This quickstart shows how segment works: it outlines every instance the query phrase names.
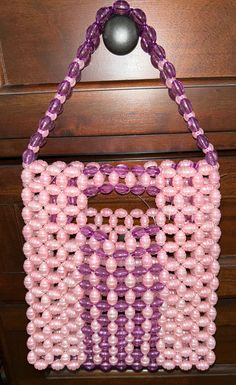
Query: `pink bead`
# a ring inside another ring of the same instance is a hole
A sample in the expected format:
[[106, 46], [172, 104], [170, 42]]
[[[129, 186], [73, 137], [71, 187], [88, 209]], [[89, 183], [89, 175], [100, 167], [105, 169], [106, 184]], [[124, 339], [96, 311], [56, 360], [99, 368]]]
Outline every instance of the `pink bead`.
[[125, 283], [128, 288], [133, 288], [135, 286], [136, 280], [133, 274], [130, 273], [125, 279]]
[[100, 257], [96, 254], [94, 254], [90, 256], [89, 261], [89, 265], [92, 270], [96, 270], [100, 265]]
[[136, 179], [133, 173], [132, 172], [128, 172], [125, 178], [125, 182], [128, 187], [131, 188], [135, 185], [136, 181]]
[[117, 284], [117, 280], [114, 276], [110, 275], [107, 279], [106, 282], [107, 286], [110, 290], [114, 290], [116, 288]]
[[143, 235], [140, 239], [140, 246], [146, 249], [150, 246], [151, 242], [150, 236], [147, 234]]
[[108, 254], [109, 255], [113, 254], [115, 250], [115, 245], [113, 244], [114, 243], [108, 240], [105, 240], [103, 244], [103, 248], [104, 252]]
[[130, 256], [128, 256], [125, 261], [125, 267], [127, 271], [132, 272], [134, 270], [135, 266], [135, 261], [134, 257]]
[[132, 305], [134, 302], [136, 298], [135, 293], [133, 290], [128, 290], [125, 295], [125, 300], [128, 304]]
[[136, 238], [130, 237], [127, 240], [126, 238], [126, 243], [125, 241], [127, 251], [130, 253], [131, 253], [135, 250], [137, 246], [137, 243], [135, 239]]
[[115, 259], [116, 258], [111, 257], [109, 258], [108, 259], [106, 263], [106, 267], [107, 271], [111, 274], [115, 271], [117, 267], [117, 263]]
[[107, 298], [108, 303], [112, 306], [113, 306], [117, 303], [118, 297], [115, 291], [111, 290], [112, 291], [109, 291]]

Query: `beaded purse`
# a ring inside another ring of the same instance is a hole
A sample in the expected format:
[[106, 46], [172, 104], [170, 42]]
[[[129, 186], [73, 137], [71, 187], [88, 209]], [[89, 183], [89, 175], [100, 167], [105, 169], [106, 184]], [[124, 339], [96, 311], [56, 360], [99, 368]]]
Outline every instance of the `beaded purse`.
[[[207, 370], [215, 361], [214, 340], [217, 295], [219, 264], [217, 260], [220, 253], [218, 242], [220, 235], [219, 223], [220, 217], [219, 167], [215, 150], [206, 137], [196, 118], [181, 82], [175, 78], [175, 68], [166, 58], [164, 49], [156, 43], [156, 31], [146, 24], [146, 15], [139, 9], [132, 9], [126, 1], [117, 1], [110, 7], [101, 8], [97, 13], [96, 20], [87, 30], [85, 43], [80, 46], [65, 78], [60, 85], [56, 94], [23, 155], [22, 196], [24, 207], [22, 213], [25, 224], [23, 234], [25, 239], [24, 250], [25, 257], [24, 268], [27, 275], [24, 282], [28, 291], [26, 295], [28, 324], [28, 361], [40, 370], [50, 367], [56, 371], [67, 367], [70, 371], [82, 368], [89, 370], [96, 368], [106, 371], [112, 369], [123, 370], [127, 369], [156, 371], [160, 367], [169, 370], [178, 367], [183, 370], [190, 370], [193, 366], [200, 370]], [[142, 49], [150, 55], [153, 66], [160, 70], [161, 76], [194, 138], [206, 156], [198, 162], [184, 160], [177, 163], [171, 160], [165, 160], [158, 164], [154, 161], [135, 166], [89, 163], [85, 165], [77, 160], [69, 164], [59, 161], [49, 164], [42, 160], [36, 160], [36, 155], [54, 125], [56, 119], [77, 81], [83, 68], [88, 65], [92, 54], [99, 45], [99, 38], [105, 23], [114, 14], [127, 14], [139, 27]], [[98, 210], [88, 204], [88, 199], [99, 194], [109, 194], [113, 192], [122, 195], [151, 196], [155, 206], [143, 211], [137, 208], [128, 212], [122, 208], [112, 211], [109, 207]]]

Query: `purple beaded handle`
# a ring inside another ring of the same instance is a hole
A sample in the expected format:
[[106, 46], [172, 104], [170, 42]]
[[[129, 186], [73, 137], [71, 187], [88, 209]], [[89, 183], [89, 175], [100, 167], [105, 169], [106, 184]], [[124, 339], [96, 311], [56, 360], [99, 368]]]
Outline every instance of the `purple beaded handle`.
[[146, 14], [140, 9], [132, 9], [127, 2], [118, 0], [112, 6], [102, 8], [97, 11], [96, 20], [86, 31], [86, 40], [78, 49], [76, 58], [70, 63], [68, 74], [65, 78], [59, 85], [58, 90], [54, 98], [50, 103], [48, 109], [43, 117], [40, 121], [37, 131], [31, 138], [27, 149], [23, 154], [23, 166], [25, 167], [34, 161], [39, 150], [45, 143], [50, 131], [54, 128], [54, 123], [58, 116], [63, 111], [63, 105], [71, 94], [75, 85], [80, 79], [82, 69], [88, 65], [91, 59], [91, 55], [98, 48], [100, 40], [100, 35], [103, 31], [106, 22], [113, 14], [125, 15], [129, 15], [137, 25], [140, 33], [142, 49], [150, 55], [152, 64], [155, 68], [159, 69], [161, 78], [167, 86], [169, 95], [178, 105], [179, 112], [187, 123], [189, 129], [196, 140], [199, 147], [205, 154], [206, 161], [213, 166], [218, 166], [218, 158], [213, 146], [204, 134], [204, 132], [194, 114], [190, 100], [186, 97], [184, 87], [181, 81], [177, 80], [175, 68], [166, 58], [165, 49], [156, 43], [156, 32], [154, 28], [146, 24]]

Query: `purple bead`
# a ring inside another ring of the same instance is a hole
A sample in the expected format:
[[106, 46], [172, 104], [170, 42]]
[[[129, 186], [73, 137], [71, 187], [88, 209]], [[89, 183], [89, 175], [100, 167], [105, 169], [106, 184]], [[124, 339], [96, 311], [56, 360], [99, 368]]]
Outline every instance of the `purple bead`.
[[138, 293], [136, 294], [141, 294], [145, 292], [146, 291], [146, 287], [145, 286], [141, 284], [138, 284], [133, 288], [134, 292]]
[[159, 333], [161, 328], [160, 326], [155, 326], [153, 327], [152, 328], [152, 332], [155, 333]]
[[148, 249], [147, 247], [147, 252], [153, 255], [157, 254], [160, 250], [162, 248], [158, 245], [153, 243], [153, 244], [150, 245]]
[[70, 83], [66, 80], [64, 81], [62, 81], [59, 85], [58, 89], [58, 93], [62, 96], [68, 96], [71, 90], [71, 88]]
[[185, 91], [184, 88], [183, 84], [182, 82], [178, 80], [174, 80], [174, 82], [172, 84], [172, 89], [171, 87], [172, 92], [175, 97], [178, 96], [179, 96], [183, 95]]
[[90, 61], [92, 52], [94, 51], [94, 47], [92, 43], [90, 42], [85, 42], [78, 48], [77, 52], [77, 56], [80, 60], [84, 61], [85, 65], [88, 65]]
[[77, 197], [68, 197], [68, 203], [71, 205], [76, 205], [77, 199]]
[[134, 362], [132, 365], [132, 369], [135, 371], [141, 371], [143, 368], [142, 364], [138, 362]]
[[189, 99], [185, 98], [186, 99], [182, 99], [180, 103], [180, 106], [181, 110], [184, 114], [188, 114], [192, 112], [192, 105]]
[[156, 32], [154, 28], [150, 26], [146, 25], [147, 26], [144, 26], [141, 37], [141, 45], [142, 49], [146, 52], [150, 52], [150, 48], [152, 50], [153, 45], [156, 41]]
[[[161, 306], [163, 304], [163, 300], [159, 298], [155, 298], [152, 304], [152, 306], [157, 307]], [[153, 331], [154, 333], [154, 330]]]
[[174, 65], [170, 62], [167, 61], [164, 65], [163, 67], [163, 71], [166, 77], [169, 78], [174, 78], [176, 75], [176, 71]]
[[134, 361], [137, 361], [141, 359], [143, 354], [142, 353], [140, 350], [134, 350], [132, 354], [131, 353], [132, 357], [136, 360]]
[[[110, 305], [105, 301], [100, 301], [100, 302], [96, 304], [98, 305], [96, 305], [98, 309], [104, 311], [108, 311], [110, 307]], [[103, 334], [104, 336], [105, 334], [105, 333]], [[106, 331], [107, 334], [108, 332]]]
[[86, 35], [86, 40], [90, 40], [95, 45], [94, 43], [96, 43], [98, 38], [99, 38], [100, 34], [99, 27], [97, 23], [95, 22], [87, 28]]
[[109, 290], [108, 290], [107, 286], [103, 283], [102, 282], [100, 283], [96, 286], [97, 290], [98, 290], [103, 294], [107, 294]]
[[118, 349], [124, 349], [127, 344], [128, 343], [124, 340], [126, 339], [120, 339], [119, 341], [118, 339], [117, 345]]
[[90, 314], [88, 313], [84, 313], [86, 312], [82, 313], [81, 318], [86, 322], [90, 322], [88, 323], [92, 322], [93, 319], [92, 318]]
[[158, 63], [164, 59], [165, 59], [166, 55], [165, 51], [163, 47], [157, 44], [153, 44], [151, 49], [150, 52], [151, 58], [151, 62], [154, 67], [158, 69]]
[[119, 295], [124, 295], [127, 291], [128, 289], [126, 285], [122, 283], [123, 284], [118, 285], [115, 289], [116, 293]]
[[105, 268], [105, 267], [100, 266], [95, 272], [96, 275], [103, 278], [106, 278], [109, 274]]
[[103, 249], [101, 248], [100, 248], [96, 250], [96, 253], [99, 257], [104, 258], [107, 256]]
[[120, 183], [115, 186], [115, 191], [119, 194], [124, 195], [128, 193], [129, 191], [128, 185], [127, 187], [125, 184]]
[[37, 132], [36, 133], [32, 135], [30, 140], [30, 144], [32, 147], [36, 147], [40, 146], [40, 145], [42, 142], [43, 138], [41, 134]]
[[138, 311], [141, 310], [143, 310], [146, 306], [147, 305], [143, 302], [145, 301], [140, 300], [136, 300], [134, 304], [133, 305], [134, 309]]
[[140, 276], [144, 275], [147, 271], [143, 266], [138, 266], [134, 269], [133, 274], [136, 276]]
[[98, 241], [103, 241], [108, 238], [108, 236], [104, 231], [98, 230], [94, 232], [93, 237]]
[[102, 358], [104, 359], [102, 360], [109, 360], [110, 356], [109, 351], [103, 351], [100, 353]]
[[124, 363], [126, 362], [120, 361], [116, 364], [116, 368], [120, 371], [124, 371], [127, 367], [128, 366]]
[[113, 253], [113, 257], [116, 258], [124, 259], [128, 257], [129, 253], [126, 250], [122, 249], [118, 249]]
[[93, 254], [93, 251], [91, 247], [87, 244], [83, 245], [80, 247], [80, 249], [85, 255], [90, 256]]
[[188, 119], [187, 125], [190, 131], [193, 132], [197, 132], [199, 130], [200, 126], [199, 121], [194, 117], [192, 117]]
[[130, 9], [130, 7], [127, 1], [119, 0], [117, 1], [113, 4], [113, 9], [115, 14], [124, 15], [129, 13]]
[[155, 359], [159, 356], [159, 352], [155, 350], [151, 351], [150, 350], [149, 354], [148, 354], [151, 359]]
[[142, 343], [143, 342], [141, 338], [136, 337], [133, 341], [134, 348], [135, 347], [139, 347], [139, 349]]
[[[155, 264], [154, 263], [150, 269], [150, 272], [154, 274], [157, 274], [161, 272], [162, 270], [162, 266], [160, 264], [156, 263]], [[156, 254], [156, 252], [158, 251], [154, 250]]]
[[128, 271], [124, 268], [117, 268], [113, 274], [116, 278], [122, 278], [127, 276], [128, 275]]
[[[128, 307], [129, 305], [123, 300], [119, 300], [121, 301], [117, 302], [115, 306], [114, 306], [117, 311], [125, 311]], [[127, 323], [127, 320], [126, 321]]]
[[153, 334], [150, 339], [150, 341], [149, 339], [150, 343], [154, 344], [154, 347], [156, 343], [159, 339], [159, 337], [157, 335]]
[[100, 166], [100, 170], [103, 174], [108, 175], [114, 170], [114, 167], [110, 164], [103, 164]]
[[159, 368], [156, 362], [152, 362], [148, 365], [148, 369], [150, 372], [154, 372], [158, 370]]
[[125, 315], [119, 315], [118, 320], [117, 318], [116, 323], [120, 325], [121, 327], [121, 325], [125, 325], [127, 323], [127, 319]]
[[161, 72], [160, 70], [160, 78], [165, 85], [167, 78], [162, 70]]
[[99, 189], [100, 193], [105, 194], [109, 194], [113, 191], [114, 187], [114, 186], [109, 183], [106, 183], [102, 185]]
[[138, 227], [133, 230], [132, 231], [132, 235], [136, 238], [140, 238], [145, 235], [146, 232], [144, 228], [140, 227]]
[[83, 226], [85, 227], [81, 227], [80, 230], [81, 234], [85, 236], [86, 237], [90, 237], [92, 236], [94, 232], [92, 228], [89, 226]]
[[78, 269], [79, 272], [84, 275], [87, 275], [91, 273], [91, 269], [88, 264], [83, 264], [79, 266]]
[[50, 113], [55, 114], [59, 114], [61, 111], [62, 106], [59, 100], [60, 99], [55, 98], [50, 102], [49, 107], [48, 109]]
[[87, 362], [83, 364], [83, 366], [86, 370], [90, 371], [95, 369], [95, 364], [92, 362]]
[[128, 332], [124, 329], [118, 329], [117, 334], [116, 332], [116, 336], [119, 338], [122, 337], [120, 338], [125, 338], [128, 334]]
[[68, 71], [68, 75], [69, 77], [78, 79], [79, 78], [81, 73], [79, 63], [75, 62], [72, 62], [69, 66]]
[[159, 291], [163, 289], [164, 288], [164, 284], [160, 282], [156, 282], [152, 287], [152, 290], [157, 291]]
[[96, 21], [99, 25], [100, 33], [103, 29], [103, 27], [107, 20], [109, 19], [113, 12], [113, 8], [111, 7], [101, 7], [97, 12], [96, 17]]
[[117, 175], [124, 176], [129, 172], [129, 167], [127, 165], [123, 164], [120, 164], [116, 166], [115, 169], [115, 171], [119, 174]]
[[175, 96], [171, 89], [168, 89], [168, 93], [170, 98], [174, 101], [175, 101]]
[[199, 148], [204, 149], [208, 148], [209, 144], [209, 142], [208, 138], [204, 135], [199, 135], [197, 138], [197, 143], [199, 147]]
[[137, 257], [141, 257], [146, 252], [144, 248], [140, 247], [135, 248], [137, 249], [132, 253], [132, 256]]
[[130, 15], [134, 21], [138, 24], [142, 26], [146, 24], [146, 16], [144, 12], [140, 9], [136, 8], [137, 9], [132, 9], [130, 13]]
[[104, 341], [100, 341], [102, 342], [98, 345], [102, 348], [100, 349], [104, 349], [103, 350], [109, 349], [110, 346], [108, 342]]
[[160, 174], [160, 169], [156, 166], [149, 166], [146, 170], [146, 171], [149, 175], [153, 177]]
[[81, 305], [82, 306], [86, 308], [90, 309], [92, 306], [91, 302], [86, 298], [83, 298], [79, 300], [79, 302]]
[[147, 234], [148, 234], [152, 236], [152, 235], [156, 235], [160, 230], [161, 229], [157, 226], [158, 225], [152, 224], [150, 225], [145, 229]]
[[155, 186], [148, 186], [146, 190], [148, 194], [148, 195], [152, 196], [156, 196], [160, 191], [160, 189]]
[[100, 365], [101, 370], [105, 372], [110, 371], [112, 367], [110, 363], [108, 362], [102, 362]]
[[94, 186], [90, 186], [92, 187], [89, 187], [84, 190], [84, 194], [88, 197], [92, 197], [96, 196], [98, 192], [98, 188]]
[[158, 312], [154, 312], [151, 318], [152, 321], [157, 320], [159, 320], [161, 316], [162, 315]]
[[145, 189], [145, 187], [141, 185], [136, 185], [132, 187], [130, 191], [131, 191], [132, 194], [137, 195], [142, 195], [144, 193]]
[[133, 175], [139, 176], [143, 174], [145, 170], [145, 169], [144, 167], [140, 165], [135, 165], [137, 166], [132, 167], [131, 171], [135, 174]]
[[218, 156], [216, 152], [217, 151], [209, 151], [206, 155], [205, 157], [208, 164], [212, 165], [210, 166], [215, 166], [217, 164], [218, 160]]
[[54, 122], [52, 122], [51, 118], [49, 116], [45, 116], [40, 120], [39, 125], [39, 127], [38, 128], [43, 131], [49, 130], [50, 131], [54, 126]]
[[85, 290], [90, 290], [92, 287], [91, 283], [87, 280], [82, 280], [84, 281], [80, 282], [80, 287]]
[[83, 171], [83, 174], [89, 176], [93, 176], [98, 172], [98, 168], [95, 166], [86, 166]]
[[134, 337], [141, 337], [145, 334], [144, 330], [141, 329], [143, 328], [138, 327], [138, 328], [136, 327], [133, 331], [133, 333], [132, 333]]
[[[144, 316], [141, 314], [135, 314], [134, 318], [133, 316], [133, 322], [134, 320], [135, 324], [140, 324], [144, 322], [145, 320]], [[146, 288], [145, 289], [146, 291]]]
[[36, 156], [34, 152], [30, 149], [27, 149], [23, 154], [22, 159], [23, 157], [23, 163], [25, 164], [29, 164], [35, 160]]

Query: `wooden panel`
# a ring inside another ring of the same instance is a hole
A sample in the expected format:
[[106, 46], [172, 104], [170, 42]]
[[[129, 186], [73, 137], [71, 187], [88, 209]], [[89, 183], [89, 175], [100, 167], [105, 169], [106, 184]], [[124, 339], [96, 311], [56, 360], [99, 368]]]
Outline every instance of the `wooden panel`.
[[[56, 136], [85, 136], [139, 134], [187, 133], [186, 126], [182, 118], [178, 113], [176, 104], [171, 101], [165, 88], [156, 82], [136, 82], [132, 84], [111, 83], [104, 88], [95, 83], [92, 88], [85, 85], [79, 87], [64, 108], [64, 113], [58, 119], [56, 129], [49, 135]], [[24, 88], [10, 93], [4, 89], [0, 95], [0, 113], [1, 127], [0, 138], [13, 138], [30, 137], [37, 128], [38, 122], [45, 112], [49, 102], [53, 98], [55, 88]], [[191, 100], [196, 114], [203, 128], [208, 132], [228, 131], [235, 130], [236, 114], [235, 104], [236, 94], [236, 86], [218, 83], [212, 83], [198, 81], [192, 84], [187, 83], [187, 95]]]
[[[26, 0], [1, 1], [0, 24], [0, 34], [2, 42], [2, 50], [4, 70], [4, 80], [6, 85], [57, 82], [63, 77], [66, 71], [69, 58], [73, 58], [78, 47], [84, 40], [86, 28], [94, 21], [96, 10], [104, 4], [104, 0], [57, 0], [56, 5], [50, 0], [31, 1]], [[157, 30], [158, 42], [165, 47], [170, 60], [176, 63], [177, 71], [180, 77], [232, 76], [236, 74], [235, 51], [234, 37], [236, 25], [235, 20], [236, 11], [235, 0], [217, 0], [213, 2], [209, 0], [179, 0], [169, 3], [164, 0], [159, 0], [157, 4], [155, 0], [141, 1], [135, 0], [131, 2], [133, 7], [140, 7], [144, 9], [147, 15], [149, 24], [154, 26]], [[156, 78], [157, 73], [151, 66], [148, 56], [143, 53], [140, 48], [136, 48], [131, 54], [124, 57], [114, 56], [106, 50], [102, 41], [99, 49], [95, 54], [91, 65], [88, 70], [84, 71], [84, 81], [97, 80], [132, 79]], [[107, 6], [113, 1], [105, 2]]]
[[[20, 306], [12, 307], [0, 307], [0, 313], [2, 328], [4, 331], [6, 348], [11, 359], [11, 364], [14, 368], [15, 375], [19, 384], [25, 385], [32, 384], [41, 384], [47, 377], [51, 381], [55, 378], [56, 384], [64, 383], [65, 378], [80, 379], [85, 383], [92, 384], [95, 380], [100, 378], [100, 384], [103, 384], [104, 377], [100, 372], [88, 373], [80, 371], [75, 374], [67, 372], [51, 373], [48, 371], [39, 372], [33, 369], [30, 365], [26, 363], [26, 356], [27, 352], [25, 326], [26, 328], [25, 306]], [[228, 376], [236, 373], [233, 364], [236, 360], [236, 351], [233, 347], [236, 342], [236, 300], [219, 301], [217, 308], [218, 313], [217, 320], [217, 330], [216, 339], [217, 343], [216, 352], [218, 366], [214, 367], [208, 372], [209, 377], [220, 377], [225, 369], [225, 364], [231, 365], [231, 373], [228, 372]], [[179, 378], [180, 372], [176, 371], [169, 373], [161, 371], [157, 374], [151, 374], [145, 373], [132, 375], [132, 379], [129, 373], [121, 373], [113, 371], [109, 375], [109, 383], [115, 383], [120, 384], [120, 381], [129, 379], [129, 383], [137, 384], [141, 383], [135, 381], [139, 378], [147, 381], [156, 379], [161, 384], [167, 384], [167, 380]], [[181, 384], [197, 384], [195, 377], [204, 384], [210, 384], [210, 382], [203, 382], [203, 374], [195, 371], [184, 375], [184, 379], [182, 383], [183, 376], [181, 379]], [[215, 385], [219, 382], [211, 382]], [[212, 380], [208, 377], [208, 381]]]

